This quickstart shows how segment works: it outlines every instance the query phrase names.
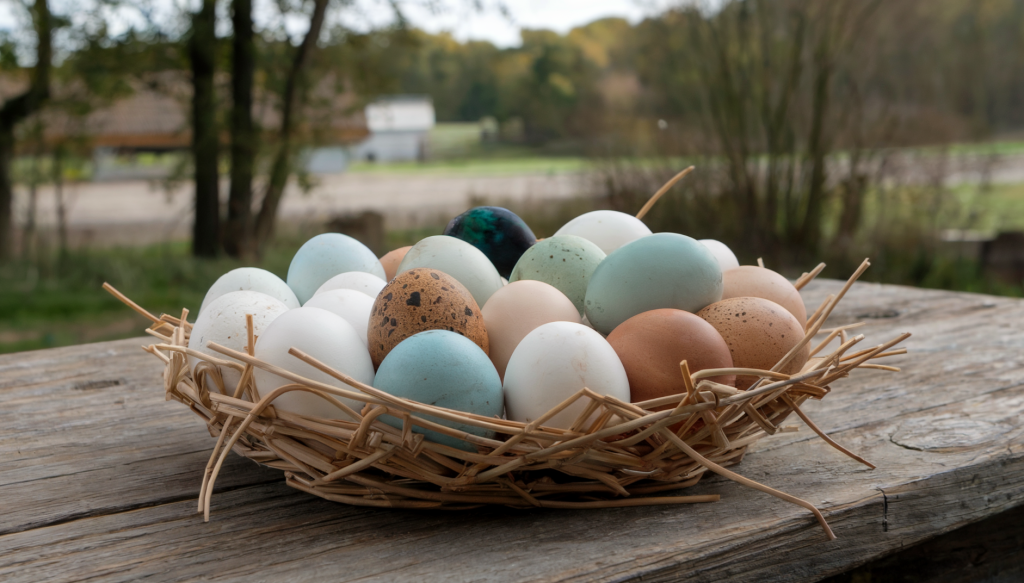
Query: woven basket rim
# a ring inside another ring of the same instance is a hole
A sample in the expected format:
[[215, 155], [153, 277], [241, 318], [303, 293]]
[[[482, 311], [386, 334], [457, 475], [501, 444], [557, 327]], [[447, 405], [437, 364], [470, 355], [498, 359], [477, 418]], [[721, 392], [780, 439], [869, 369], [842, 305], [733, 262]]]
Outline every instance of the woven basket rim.
[[[166, 397], [183, 403], [204, 419], [217, 442], [208, 463], [200, 492], [199, 509], [208, 521], [214, 483], [230, 450], [266, 465], [284, 470], [288, 485], [326, 499], [355, 505], [410, 508], [468, 508], [491, 504], [519, 507], [596, 508], [717, 501], [718, 496], [647, 496], [694, 485], [708, 470], [810, 510], [831, 540], [835, 536], [816, 506], [725, 469], [739, 462], [749, 445], [767, 435], [786, 430], [778, 425], [794, 411], [806, 425], [833, 447], [873, 469], [873, 465], [833, 441], [809, 419], [799, 406], [809, 398], [822, 399], [830, 390], [830, 384], [860, 367], [900, 370], [868, 361], [905, 352], [894, 347], [911, 335], [907, 332], [871, 348], [850, 354], [849, 350], [865, 338], [846, 334], [861, 322], [823, 330], [827, 318], [870, 263], [866, 259], [837, 294], [831, 294], [807, 320], [804, 339], [770, 370], [740, 368], [710, 369], [691, 373], [685, 360], [680, 365], [687, 392], [632, 404], [583, 388], [533, 422], [525, 423], [467, 413], [393, 396], [341, 373], [294, 347], [288, 353], [350, 387], [343, 388], [315, 381], [252, 357], [255, 342], [251, 315], [247, 315], [247, 353], [211, 343], [207, 346], [226, 357], [219, 358], [188, 348], [188, 314], [154, 316], [105, 282], [104, 288], [153, 323], [146, 331], [161, 342], [142, 348], [163, 361]], [[279, 411], [273, 405], [275, 398], [292, 391], [304, 391], [324, 398], [351, 420], [322, 418]], [[829, 335], [809, 352], [813, 357], [838, 337], [841, 345], [825, 357], [811, 358], [800, 372], [790, 375], [778, 372], [820, 333]], [[253, 368], [260, 368], [292, 381], [261, 396], [253, 378]], [[586, 404], [568, 429], [545, 426], [545, 421], [582, 399]], [[433, 442], [413, 428], [435, 431], [475, 446], [476, 453]], [[720, 375], [747, 375], [759, 378], [748, 390], [741, 390], [709, 380]], [[494, 432], [494, 439], [462, 431], [425, 419], [425, 415]], [[224, 386], [219, 366], [235, 369], [242, 375], [234, 389]], [[825, 268], [821, 264], [794, 284], [800, 290]], [[403, 421], [400, 430], [377, 419], [384, 413]], [[365, 403], [360, 412], [351, 408], [338, 397]], [[201, 359], [193, 374], [188, 356]]]

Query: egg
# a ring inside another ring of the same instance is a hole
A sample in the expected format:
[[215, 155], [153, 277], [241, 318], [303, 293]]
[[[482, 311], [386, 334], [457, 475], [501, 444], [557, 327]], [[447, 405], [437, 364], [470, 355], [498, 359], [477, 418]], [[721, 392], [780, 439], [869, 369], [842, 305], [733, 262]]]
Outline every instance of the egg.
[[650, 235], [651, 231], [642, 221], [631, 215], [617, 211], [605, 210], [599, 210], [583, 214], [573, 219], [560, 228], [554, 235], [575, 235], [595, 243], [605, 254], [609, 254], [625, 244]]
[[[538, 418], [584, 387], [602, 395], [612, 396], [625, 402], [630, 398], [627, 375], [613, 348], [600, 334], [580, 324], [568, 322], [552, 322], [534, 329], [518, 344], [509, 361], [504, 378], [506, 413], [508, 419], [526, 423]], [[589, 399], [583, 398], [542, 424], [551, 427], [568, 428], [583, 411]]]
[[374, 366], [378, 367], [390, 351], [401, 341], [420, 332], [437, 329], [451, 331], [467, 337], [487, 353], [489, 349], [488, 336], [481, 311], [469, 291], [453, 277], [435, 269], [416, 268], [401, 272], [387, 284], [375, 300], [367, 328], [368, 345]]
[[411, 248], [411, 246], [406, 246], [390, 251], [379, 259], [385, 271], [385, 280], [389, 281], [397, 275], [398, 268], [402, 260]]
[[383, 267], [371, 250], [354, 238], [338, 233], [325, 233], [311, 238], [297, 251], [290, 264], [287, 276], [287, 283], [295, 294], [300, 304], [304, 304], [322, 284], [337, 274], [353, 271], [365, 271], [383, 279], [385, 275]]
[[442, 235], [427, 237], [412, 247], [403, 259], [398, 269], [399, 273], [415, 268], [428, 268], [448, 274], [468, 289], [478, 305], [484, 305], [489, 297], [502, 286], [501, 277], [489, 259], [479, 250], [468, 243], [454, 237]]
[[[309, 379], [333, 386], [358, 392], [358, 390], [290, 354], [289, 350], [294, 347], [338, 371], [348, 375], [360, 382], [373, 386], [374, 370], [365, 346], [354, 328], [340, 316], [319, 308], [305, 306], [284, 313], [272, 322], [260, 336], [255, 345], [254, 356], [268, 364], [280, 367]], [[304, 391], [290, 391], [273, 400], [273, 405], [280, 410], [296, 414], [323, 418], [352, 420], [342, 410], [317, 395]], [[260, 395], [265, 396], [275, 389], [294, 382], [256, 367], [252, 373]], [[365, 403], [352, 399], [334, 397], [357, 412], [361, 411]]]
[[634, 315], [654, 309], [669, 308], [695, 312], [721, 299], [722, 291], [722, 272], [716, 259], [706, 247], [690, 237], [673, 233], [660, 233], [639, 239], [616, 250], [600, 263], [592, 275], [586, 292], [585, 305], [586, 316], [597, 331], [607, 335], [616, 327]]
[[482, 309], [483, 318], [488, 333], [490, 358], [498, 372], [499, 376], [504, 377], [508, 361], [520, 341], [532, 330], [546, 323], [557, 321], [580, 323], [580, 316], [574, 305], [555, 287], [539, 281], [523, 280], [513, 282], [494, 293]]
[[[619, 358], [627, 374], [632, 402], [639, 402], [666, 396], [685, 393], [686, 389], [680, 367], [681, 361], [686, 360], [691, 373], [706, 369], [732, 367], [732, 358], [728, 345], [715, 328], [703, 319], [689, 312], [673, 309], [657, 309], [633, 316], [614, 329], [607, 339]], [[736, 377], [729, 375], [710, 379], [725, 384], [732, 384]]]
[[383, 279], [367, 272], [355, 271], [342, 273], [337, 275], [328, 280], [318, 288], [314, 294], [314, 297], [324, 292], [337, 289], [348, 289], [360, 292], [374, 299], [387, 283]]
[[368, 346], [367, 331], [370, 316], [375, 299], [365, 294], [351, 289], [337, 289], [318, 294], [305, 303], [304, 307], [312, 307], [326, 310], [345, 319], [356, 331], [364, 346]]
[[706, 246], [712, 252], [719, 264], [723, 272], [729, 269], [739, 267], [739, 262], [736, 256], [730, 248], [722, 242], [712, 239], [702, 239], [698, 241]]
[[[422, 403], [489, 417], [501, 416], [504, 404], [501, 382], [487, 355], [474, 343], [461, 335], [445, 330], [431, 330], [418, 333], [402, 341], [383, 360], [378, 370], [374, 386], [392, 395]], [[414, 427], [413, 432], [424, 434], [430, 441], [473, 452], [478, 451], [471, 444], [432, 430]], [[448, 427], [483, 437], [494, 438], [493, 432], [470, 425], [455, 422], [420, 413], [416, 415]], [[393, 416], [385, 415], [380, 419], [396, 428], [402, 428], [402, 421]]]
[[[713, 326], [722, 336], [729, 347], [734, 367], [770, 370], [804, 338], [803, 325], [789, 312], [779, 304], [760, 298], [740, 297], [721, 300], [705, 308], [696, 314]], [[800, 371], [809, 356], [809, 347], [805, 346], [780, 372], [787, 374], [794, 374]], [[739, 375], [736, 379], [736, 388], [747, 389], [757, 380], [753, 377]]]
[[[245, 352], [248, 342], [246, 315], [252, 314], [254, 334], [258, 336], [279, 316], [289, 311], [289, 307], [279, 300], [266, 294], [254, 291], [244, 290], [229, 292], [215, 299], [201, 311], [191, 330], [188, 345], [190, 349], [224, 360], [231, 360], [228, 356], [212, 350], [208, 345], [212, 342], [240, 352]], [[233, 392], [241, 377], [241, 373], [230, 367], [219, 367], [227, 390]], [[190, 369], [195, 373], [196, 366], [203, 360], [189, 355], [188, 360]], [[211, 379], [207, 377], [209, 390], [217, 390]]]
[[552, 285], [572, 301], [581, 315], [584, 313], [584, 304], [586, 292], [592, 273], [607, 255], [597, 245], [586, 239], [573, 235], [557, 235], [539, 242], [525, 252], [513, 270], [509, 282], [524, 280], [536, 280]]
[[300, 306], [298, 300], [289, 286], [282, 280], [271, 272], [259, 268], [243, 267], [232, 270], [218, 278], [214, 284], [210, 287], [202, 303], [199, 312], [203, 310], [214, 300], [228, 292], [237, 291], [254, 291], [266, 294], [279, 300], [289, 308], [296, 308]]
[[472, 245], [484, 253], [496, 268], [500, 275], [507, 278], [523, 253], [536, 242], [536, 237], [528, 225], [516, 214], [502, 207], [484, 206], [471, 209], [452, 219], [442, 234], [460, 239]]
[[807, 314], [805, 305], [799, 292], [790, 281], [783, 276], [771, 270], [757, 266], [742, 266], [723, 272], [723, 299], [739, 297], [758, 297], [772, 301], [784, 307], [802, 323], [807, 321]]

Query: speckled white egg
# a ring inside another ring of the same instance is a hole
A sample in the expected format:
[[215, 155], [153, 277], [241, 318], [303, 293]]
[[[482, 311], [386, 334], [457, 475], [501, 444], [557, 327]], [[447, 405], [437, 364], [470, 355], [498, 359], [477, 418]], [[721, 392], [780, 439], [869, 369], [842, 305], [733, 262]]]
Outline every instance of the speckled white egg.
[[348, 289], [360, 292], [372, 298], [376, 297], [386, 284], [383, 279], [367, 272], [355, 271], [342, 273], [331, 278], [318, 288], [314, 294], [315, 296], [327, 291], [339, 289]]
[[554, 235], [573, 235], [581, 237], [590, 241], [597, 245], [605, 254], [609, 254], [627, 243], [652, 234], [651, 230], [640, 220], [633, 216], [621, 212], [608, 210], [599, 210], [583, 214], [573, 219], [560, 228]]
[[[230, 357], [214, 351], [207, 346], [212, 342], [244, 353], [248, 341], [246, 315], [250, 313], [253, 317], [254, 334], [258, 336], [279, 316], [289, 311], [289, 307], [279, 300], [263, 293], [248, 290], [229, 292], [213, 300], [199, 315], [191, 331], [188, 346], [189, 348], [223, 360], [230, 360]], [[220, 367], [221, 375], [228, 390], [233, 392], [241, 376], [240, 372], [228, 367]], [[188, 356], [189, 365], [193, 372], [202, 359]], [[216, 391], [216, 385], [209, 380], [208, 387]]]
[[[374, 371], [369, 354], [355, 329], [339, 315], [314, 307], [302, 307], [280, 315], [260, 336], [255, 347], [255, 357], [269, 364], [281, 367], [311, 380], [358, 392], [359, 391], [289, 354], [290, 348], [295, 347], [332, 368], [368, 385], [374, 382]], [[351, 420], [342, 410], [319, 396], [305, 391], [291, 391], [280, 396], [273, 401], [274, 406], [283, 411], [322, 418]], [[257, 367], [254, 371], [254, 380], [261, 395], [265, 396], [275, 389], [293, 382]], [[364, 403], [351, 399], [335, 397], [357, 412], [361, 410]]]
[[381, 279], [385, 278], [384, 268], [372, 251], [356, 239], [339, 233], [325, 233], [311, 238], [297, 251], [290, 264], [287, 276], [287, 282], [301, 304], [305, 303], [321, 285], [336, 275], [352, 271], [361, 271], [373, 274]]
[[[629, 401], [630, 391], [626, 372], [612, 346], [597, 332], [581, 324], [566, 322], [551, 322], [535, 329], [523, 338], [509, 359], [504, 378], [506, 413], [508, 419], [530, 423], [584, 387], [600, 394], [612, 396], [625, 402]], [[573, 404], [543, 424], [550, 427], [569, 428], [580, 413], [585, 409], [586, 398]]]
[[710, 250], [712, 254], [718, 262], [723, 272], [727, 270], [739, 267], [739, 262], [736, 256], [730, 248], [722, 242], [712, 239], [702, 239], [698, 241]]
[[254, 291], [263, 293], [279, 300], [290, 309], [300, 307], [299, 302], [291, 288], [282, 280], [272, 273], [263, 269], [250, 267], [242, 267], [230, 271], [220, 276], [217, 280], [209, 289], [200, 308], [200, 312], [206, 308], [212, 301], [225, 294], [234, 291]]
[[374, 298], [360, 292], [350, 289], [337, 289], [318, 294], [305, 303], [304, 307], [313, 307], [323, 309], [338, 315], [352, 325], [365, 345], [367, 344], [367, 330], [370, 316], [374, 303]]
[[478, 305], [483, 306], [492, 294], [503, 286], [500, 274], [485, 254], [471, 244], [451, 236], [440, 235], [428, 237], [420, 241], [407, 252], [398, 269], [398, 274], [413, 268], [430, 268], [448, 274], [468, 289]]

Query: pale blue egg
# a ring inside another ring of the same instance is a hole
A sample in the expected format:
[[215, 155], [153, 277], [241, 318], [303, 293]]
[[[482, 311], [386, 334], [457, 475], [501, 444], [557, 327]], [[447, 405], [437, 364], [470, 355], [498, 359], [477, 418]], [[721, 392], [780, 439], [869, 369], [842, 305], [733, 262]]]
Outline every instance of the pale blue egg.
[[659, 233], [632, 241], [609, 254], [593, 272], [586, 292], [585, 307], [587, 319], [596, 330], [606, 335], [627, 319], [643, 312], [664, 308], [673, 308], [695, 313], [722, 298], [723, 280], [721, 267], [712, 252], [697, 240], [676, 233]]
[[[374, 383], [375, 387], [392, 395], [428, 404], [489, 417], [502, 416], [504, 399], [501, 381], [495, 368], [486, 353], [472, 341], [459, 334], [444, 330], [429, 330], [414, 335], [402, 341], [385, 357], [377, 371]], [[430, 441], [475, 453], [476, 448], [461, 440], [430, 430], [414, 427], [414, 432], [423, 433]], [[454, 422], [423, 414], [423, 418], [461, 431], [488, 438], [494, 438], [493, 432], [469, 425]], [[396, 428], [402, 428], [402, 420], [386, 414], [380, 419]]]
[[385, 276], [383, 267], [372, 251], [356, 239], [339, 233], [324, 233], [311, 238], [300, 248], [291, 261], [287, 276], [287, 283], [295, 294], [300, 304], [305, 304], [326, 281], [339, 274], [352, 271], [368, 272], [384, 280]]

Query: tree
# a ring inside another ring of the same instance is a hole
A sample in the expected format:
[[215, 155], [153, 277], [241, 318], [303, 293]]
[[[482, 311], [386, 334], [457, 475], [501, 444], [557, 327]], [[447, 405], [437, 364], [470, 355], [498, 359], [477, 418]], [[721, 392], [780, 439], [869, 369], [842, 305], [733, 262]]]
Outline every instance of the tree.
[[281, 123], [277, 137], [279, 142], [272, 166], [268, 184], [256, 219], [254, 236], [257, 247], [261, 248], [268, 242], [272, 234], [279, 204], [292, 169], [294, 154], [294, 136], [299, 98], [298, 94], [302, 73], [319, 38], [324, 21], [328, 0], [315, 0], [308, 30], [301, 43], [296, 49], [287, 75], [285, 89], [281, 101]]
[[252, 237], [252, 195], [256, 148], [256, 134], [252, 117], [254, 79], [256, 58], [252, 14], [252, 0], [232, 0], [233, 39], [232, 44], [232, 66], [231, 150], [230, 189], [228, 207], [228, 215], [224, 230], [224, 246], [227, 253], [234, 257], [251, 256], [254, 252]]
[[195, 177], [195, 204], [193, 234], [193, 255], [212, 258], [217, 255], [220, 247], [219, 232], [220, 227], [219, 206], [219, 136], [217, 120], [214, 79], [217, 42], [215, 31], [216, 17], [216, 0], [203, 0], [200, 9], [192, 15], [192, 23], [188, 44], [193, 86], [192, 109], [192, 153]]
[[53, 20], [46, 0], [36, 0], [32, 12], [33, 21], [37, 39], [36, 52], [36, 63], [32, 72], [29, 87], [22, 93], [6, 101], [0, 109], [0, 259], [7, 259], [11, 253], [13, 226], [13, 187], [11, 173], [11, 165], [15, 148], [15, 129], [19, 122], [40, 110], [50, 94], [50, 76], [52, 56], [52, 40]]

